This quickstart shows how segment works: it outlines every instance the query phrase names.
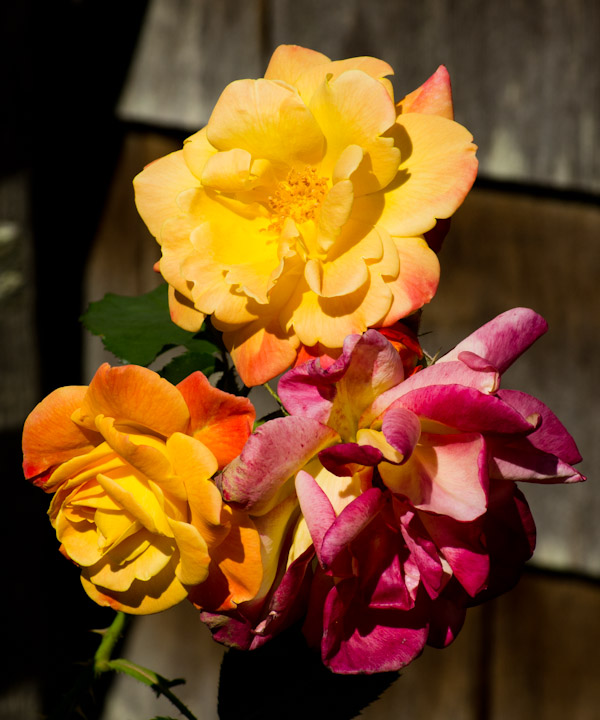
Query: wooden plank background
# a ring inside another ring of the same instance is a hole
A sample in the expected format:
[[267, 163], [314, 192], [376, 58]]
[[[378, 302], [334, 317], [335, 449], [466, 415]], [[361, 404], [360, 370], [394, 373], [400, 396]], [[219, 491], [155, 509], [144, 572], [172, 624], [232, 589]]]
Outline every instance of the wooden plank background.
[[[79, 287], [70, 270], [52, 259], [46, 247], [61, 233], [57, 251], [83, 258], [88, 237], [93, 238], [83, 279], [83, 304], [108, 292], [138, 294], [160, 281], [150, 269], [159, 252], [134, 210], [131, 179], [146, 163], [180, 146], [182, 138], [204, 124], [219, 93], [230, 80], [261, 76], [273, 48], [284, 41], [309, 46], [336, 58], [368, 53], [386, 59], [396, 70], [394, 82], [399, 95], [419, 85], [443, 62], [451, 71], [457, 119], [473, 131], [481, 164], [479, 184], [456, 215], [442, 253], [442, 279], [438, 295], [424, 313], [425, 346], [447, 348], [494, 314], [516, 305], [532, 306], [549, 320], [550, 332], [506, 375], [506, 383], [546, 400], [574, 434], [583, 454], [588, 484], [572, 487], [525, 487], [538, 524], [538, 547], [532, 567], [513, 591], [481, 608], [471, 610], [460, 638], [446, 651], [427, 650], [363, 716], [372, 720], [397, 717], [442, 720], [594, 719], [600, 715], [600, 538], [598, 481], [600, 408], [597, 398], [600, 316], [597, 282], [600, 266], [600, 69], [599, 65], [600, 5], [596, 0], [421, 0], [218, 0], [137, 0], [125, 24], [119, 2], [104, 2], [104, 15], [88, 0], [41, 12], [37, 27], [44, 52], [38, 52], [37, 72], [49, 88], [28, 107], [33, 132], [39, 107], [53, 108], [37, 147], [45, 152], [5, 168], [0, 177], [0, 224], [11, 238], [0, 249], [0, 388], [2, 429], [14, 434], [52, 376], [64, 384], [66, 372], [49, 374], [52, 354], [35, 327], [31, 286], [34, 252], [47, 263], [55, 286], [43, 277], [45, 318], [56, 318], [57, 356], [64, 350], [62, 327], [76, 319]], [[72, 635], [100, 622], [84, 597], [77, 608], [78, 575], [55, 551], [50, 533], [30, 531], [31, 544], [10, 563], [9, 574], [23, 565], [32, 570], [4, 596], [8, 606], [29, 613], [15, 628], [10, 611], [3, 613], [2, 635], [16, 660], [15, 669], [0, 687], [0, 717], [27, 720], [44, 709], [50, 675], [54, 686], [73, 642], [60, 628], [74, 618]], [[165, 613], [135, 620], [123, 654], [170, 677], [187, 676], [190, 683], [182, 692], [200, 718], [215, 718], [220, 649], [186, 604]], [[128, 678], [116, 680], [102, 720], [135, 720], [173, 711], [156, 703], [152, 693]], [[27, 33], [33, 2], [16, 3], [22, 42], [13, 39], [14, 24], [4, 22], [7, 53], [23, 58], [18, 77], [25, 83], [32, 42]], [[95, 339], [84, 337], [82, 371], [86, 382], [106, 356]], [[31, 509], [30, 523], [42, 526], [44, 497], [36, 506], [28, 487], [12, 500]], [[116, 54], [129, 72], [117, 104], [119, 73], [113, 67]], [[16, 514], [4, 529], [5, 546], [21, 533]], [[57, 165], [72, 172], [71, 181], [61, 189], [54, 186]], [[70, 609], [48, 593], [53, 581], [72, 599]], [[126, 56], [146, 4], [145, 17], [131, 64]], [[29, 163], [43, 180], [32, 200]], [[60, 302], [73, 293], [71, 319]], [[28, 134], [16, 123], [18, 140], [25, 144]], [[119, 159], [109, 173], [111, 153]]]
[[153, 0], [118, 108], [120, 118], [193, 131], [206, 123], [215, 101], [226, 84], [240, 77], [261, 77], [272, 49], [282, 43], [305, 45], [335, 58], [364, 54], [384, 58], [394, 67], [396, 92], [404, 94], [421, 84], [441, 64], [448, 66], [453, 82], [457, 121], [468, 125], [480, 147], [481, 174], [486, 177], [595, 192], [600, 191], [600, 78], [597, 49], [600, 32], [600, 4], [595, 0], [420, 0], [243, 0]]

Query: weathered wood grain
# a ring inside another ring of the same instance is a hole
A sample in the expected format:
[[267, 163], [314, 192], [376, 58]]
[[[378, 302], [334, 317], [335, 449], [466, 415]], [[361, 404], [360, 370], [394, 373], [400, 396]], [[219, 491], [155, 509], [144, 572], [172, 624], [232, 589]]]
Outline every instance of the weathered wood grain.
[[597, 430], [600, 424], [600, 409], [596, 387], [600, 353], [600, 297], [597, 280], [600, 274], [600, 208], [593, 205], [491, 190], [474, 190], [454, 217], [451, 229], [440, 255], [442, 274], [438, 293], [424, 310], [422, 324], [424, 346], [431, 352], [448, 350], [463, 337], [499, 313], [516, 306], [528, 306], [545, 316], [550, 329], [505, 375], [503, 384], [535, 395], [552, 408], [573, 435], [584, 458], [581, 468], [590, 480], [582, 485], [566, 486], [522, 485], [538, 525], [538, 546], [534, 559], [539, 566], [600, 574], [600, 486], [597, 481], [600, 458]]
[[600, 4], [593, 0], [572, 0], [567, 3], [554, 0], [489, 0], [483, 3], [472, 0], [427, 0], [417, 3], [406, 0], [281, 0], [215, 3], [210, 0], [153, 0], [119, 108], [121, 118], [193, 131], [204, 125], [222, 88], [236, 78], [261, 76], [271, 52], [280, 43], [295, 43], [319, 50], [334, 58], [366, 54], [384, 58], [396, 69], [395, 88], [400, 96], [421, 84], [441, 64], [447, 65], [452, 76], [457, 119], [471, 130], [480, 149], [481, 173], [485, 177], [594, 192], [600, 191], [600, 71], [597, 41], [600, 30]]
[[564, 578], [525, 575], [515, 589], [495, 602], [491, 652], [491, 688], [489, 720], [533, 720], [562, 720], [567, 717], [579, 720], [597, 720], [600, 707], [600, 622], [600, 587]]
[[482, 607], [469, 610], [461, 633], [452, 645], [442, 651], [437, 649], [426, 647], [421, 657], [402, 670], [400, 677], [378, 700], [361, 713], [361, 718], [368, 720], [384, 720], [391, 717], [400, 720], [417, 720], [424, 718], [431, 720], [481, 720], [479, 712], [484, 679], [485, 667], [481, 662], [481, 640], [484, 631], [483, 624], [487, 618]]
[[35, 329], [35, 282], [31, 223], [29, 174], [23, 170], [0, 178], [0, 337], [2, 344], [0, 355], [0, 432], [19, 429], [38, 399], [39, 387], [39, 366], [37, 354], [38, 347]]
[[[162, 277], [153, 270], [153, 265], [160, 257], [160, 249], [136, 211], [132, 183], [133, 178], [148, 163], [179, 148], [181, 143], [168, 136], [153, 132], [132, 132], [126, 135], [113, 179], [107, 193], [106, 205], [86, 267], [84, 282], [84, 292], [85, 304], [102, 299], [106, 293], [136, 296], [152, 289], [162, 282]], [[85, 382], [89, 382], [102, 362], [115, 363], [114, 355], [104, 350], [101, 339], [85, 332], [83, 344]]]
[[262, 75], [262, 17], [260, 0], [218, 0], [160, 0], [149, 4], [146, 20], [119, 107], [119, 115], [125, 119], [145, 122], [151, 125], [191, 129], [197, 129], [204, 124], [216, 99], [226, 84], [242, 76], [255, 77]]

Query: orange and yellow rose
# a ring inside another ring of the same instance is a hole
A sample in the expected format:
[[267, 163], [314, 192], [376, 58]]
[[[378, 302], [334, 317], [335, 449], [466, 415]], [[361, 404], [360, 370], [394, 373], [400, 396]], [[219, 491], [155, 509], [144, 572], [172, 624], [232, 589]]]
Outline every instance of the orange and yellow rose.
[[226, 609], [255, 595], [263, 579], [259, 537], [253, 524], [245, 515], [226, 504], [211, 479], [214, 473], [239, 454], [252, 429], [255, 413], [249, 401], [215, 389], [201, 373], [194, 373], [175, 387], [148, 369], [132, 365], [112, 368], [106, 364], [99, 369], [89, 386], [65, 386], [48, 395], [29, 415], [23, 433], [24, 471], [27, 478], [53, 495], [49, 515], [65, 556], [81, 567], [81, 579], [85, 590], [95, 602], [134, 614], [156, 613], [182, 601], [195, 586], [211, 578], [212, 604]]
[[321, 53], [295, 46], [280, 46], [273, 54], [264, 78], [239, 80], [227, 86], [218, 101], [206, 127], [186, 140], [183, 149], [151, 163], [134, 180], [138, 211], [163, 249], [159, 269], [170, 286], [170, 315], [178, 325], [196, 332], [207, 314], [223, 336], [243, 381], [249, 386], [265, 382], [293, 364], [302, 345], [335, 357], [340, 353], [345, 336], [374, 327], [387, 327], [426, 304], [438, 289], [439, 262], [423, 235], [458, 208], [475, 179], [477, 163], [470, 133], [454, 121], [448, 72], [441, 67], [424, 85], [396, 104], [388, 76], [394, 72], [387, 63], [369, 56], [333, 62]]

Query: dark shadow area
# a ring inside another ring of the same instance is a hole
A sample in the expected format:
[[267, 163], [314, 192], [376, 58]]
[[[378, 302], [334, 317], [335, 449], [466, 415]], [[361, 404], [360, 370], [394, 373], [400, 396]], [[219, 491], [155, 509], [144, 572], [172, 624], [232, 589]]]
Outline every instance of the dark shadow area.
[[[84, 267], [94, 238], [125, 131], [114, 112], [147, 5], [147, 0], [52, 0], [8, 0], [0, 9], [3, 111], [0, 117], [0, 178], [25, 172], [32, 194], [23, 200], [30, 209], [29, 225], [34, 247], [35, 317], [40, 376], [29, 380], [40, 385], [40, 399], [58, 386], [82, 383], [80, 316]], [[37, 694], [44, 716], [50, 716], [64, 699], [98, 646], [99, 637], [89, 630], [108, 626], [114, 613], [91, 602], [82, 589], [77, 568], [58, 554], [58, 543], [46, 515], [50, 497], [22, 479], [20, 426], [0, 432], [0, 460], [8, 487], [0, 533], [5, 550], [0, 631], [5, 661], [0, 688], [2, 696], [22, 686], [24, 693]], [[82, 693], [77, 703], [88, 720], [100, 717], [102, 702], [110, 677]], [[61, 711], [63, 720], [83, 715], [75, 709]], [[1, 343], [10, 343], [11, 338], [2, 337]]]
[[335, 675], [324, 666], [319, 653], [307, 647], [299, 625], [295, 625], [277, 636], [260, 648], [249, 652], [231, 649], [224, 656], [220, 675], [218, 709], [221, 720], [278, 720], [283, 717], [293, 720], [345, 720], [358, 716], [360, 711], [376, 700], [400, 675], [396, 672], [380, 673], [372, 675]]

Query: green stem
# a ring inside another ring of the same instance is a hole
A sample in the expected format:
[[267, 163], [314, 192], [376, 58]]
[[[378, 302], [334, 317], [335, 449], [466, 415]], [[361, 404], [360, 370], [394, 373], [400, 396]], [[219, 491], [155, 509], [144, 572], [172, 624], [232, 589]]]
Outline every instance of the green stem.
[[115, 646], [122, 634], [128, 621], [128, 617], [122, 611], [117, 613], [111, 625], [103, 631], [99, 631], [102, 635], [102, 640], [94, 656], [93, 666], [95, 675], [99, 675], [109, 669], [110, 658]]
[[264, 386], [275, 400], [279, 404], [280, 408], [284, 415], [289, 415], [284, 406], [280, 398], [276, 392], [272, 389], [268, 382], [264, 382]]
[[198, 720], [181, 700], [169, 689], [173, 686], [184, 683], [183, 679], [168, 680], [155, 672], [125, 659], [111, 659], [111, 655], [118, 640], [122, 634], [128, 618], [124, 613], [118, 612], [111, 626], [102, 632], [102, 640], [94, 656], [93, 668], [95, 678], [106, 671], [115, 671], [125, 673], [153, 689], [159, 695], [164, 695], [179, 711], [182, 715], [190, 720]]

